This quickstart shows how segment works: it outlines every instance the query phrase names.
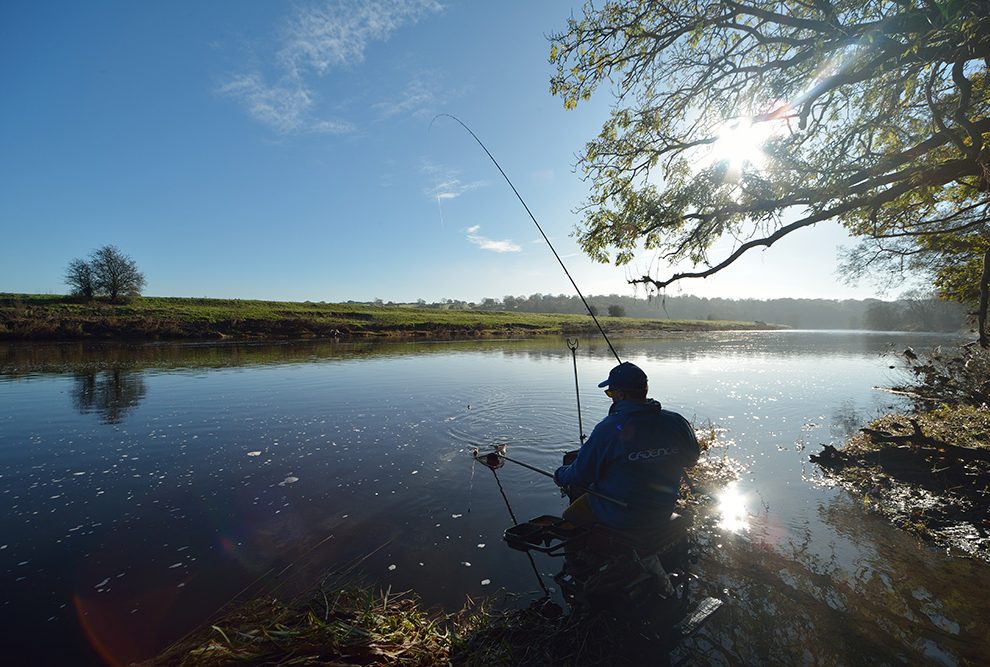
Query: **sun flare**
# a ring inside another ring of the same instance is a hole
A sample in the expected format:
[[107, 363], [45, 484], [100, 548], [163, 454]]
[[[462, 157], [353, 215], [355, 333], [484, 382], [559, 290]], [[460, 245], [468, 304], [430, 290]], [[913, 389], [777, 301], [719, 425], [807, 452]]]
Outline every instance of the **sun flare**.
[[717, 140], [711, 145], [711, 162], [727, 162], [730, 170], [737, 171], [746, 166], [751, 166], [758, 170], [763, 168], [766, 164], [767, 156], [763, 148], [773, 131], [769, 123], [754, 123], [748, 118], [739, 118], [726, 123], [719, 131]]

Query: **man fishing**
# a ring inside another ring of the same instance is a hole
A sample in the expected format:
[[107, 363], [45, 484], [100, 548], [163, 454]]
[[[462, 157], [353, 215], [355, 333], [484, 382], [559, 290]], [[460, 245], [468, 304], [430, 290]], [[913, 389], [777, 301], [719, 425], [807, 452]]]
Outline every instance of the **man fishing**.
[[[608, 415], [597, 425], [572, 462], [557, 469], [553, 480], [561, 487], [583, 487], [595, 491], [602, 496], [585, 493], [576, 498], [565, 511], [562, 517], [578, 525], [600, 523], [625, 532], [647, 532], [665, 523], [673, 511], [683, 470], [697, 463], [700, 451], [693, 427], [679, 414], [662, 408], [660, 403], [647, 397], [649, 381], [645, 372], [632, 363], [624, 362], [611, 369], [608, 378], [599, 385], [612, 400]], [[622, 501], [626, 507], [603, 496]]]

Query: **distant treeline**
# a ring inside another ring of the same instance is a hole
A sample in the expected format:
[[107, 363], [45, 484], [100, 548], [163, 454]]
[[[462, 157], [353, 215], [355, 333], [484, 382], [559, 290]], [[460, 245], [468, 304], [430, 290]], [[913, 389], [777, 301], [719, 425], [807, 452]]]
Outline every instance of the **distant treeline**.
[[[596, 314], [640, 318], [684, 320], [724, 320], [765, 322], [803, 329], [851, 329], [953, 332], [961, 330], [966, 325], [966, 311], [961, 305], [925, 295], [909, 296], [893, 301], [876, 300], [778, 299], [769, 300], [708, 298], [692, 296], [671, 296], [648, 299], [613, 294], [606, 296], [588, 296], [588, 302]], [[529, 296], [506, 296], [502, 298], [484, 298], [478, 303], [447, 299], [432, 303], [421, 300], [414, 305], [431, 308], [578, 314], [587, 312], [577, 295], [546, 295], [537, 293]]]

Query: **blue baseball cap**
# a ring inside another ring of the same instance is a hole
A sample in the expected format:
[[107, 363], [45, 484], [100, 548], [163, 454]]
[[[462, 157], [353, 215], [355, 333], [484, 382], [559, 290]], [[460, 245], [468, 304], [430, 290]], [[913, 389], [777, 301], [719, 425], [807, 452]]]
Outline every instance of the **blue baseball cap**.
[[642, 389], [647, 387], [648, 379], [644, 371], [635, 365], [629, 362], [623, 362], [612, 368], [607, 379], [597, 385], [603, 387], [626, 389]]

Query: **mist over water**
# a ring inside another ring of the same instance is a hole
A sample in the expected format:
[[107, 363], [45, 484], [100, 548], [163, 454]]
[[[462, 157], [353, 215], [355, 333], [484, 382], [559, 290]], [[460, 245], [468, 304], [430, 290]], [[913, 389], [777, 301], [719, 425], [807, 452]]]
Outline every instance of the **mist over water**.
[[[466, 599], [508, 589], [527, 601], [540, 589], [525, 555], [505, 548], [500, 535], [512, 522], [490, 471], [471, 462], [470, 447], [507, 443], [510, 455], [551, 472], [579, 440], [572, 359], [563, 339], [461, 343], [87, 346], [0, 345], [0, 496], [8, 509], [0, 517], [0, 571], [5, 579], [1, 618], [17, 651], [31, 651], [42, 659], [122, 663], [152, 654], [242, 591], [271, 590], [293, 573], [297, 584], [359, 559], [366, 580], [398, 590], [415, 589], [425, 603], [456, 610]], [[990, 607], [976, 592], [990, 585], [990, 567], [933, 550], [868, 513], [844, 491], [825, 485], [807, 457], [824, 443], [840, 444], [867, 420], [899, 404], [898, 397], [873, 389], [900, 381], [884, 351], [951, 342], [951, 337], [839, 332], [731, 332], [661, 340], [619, 339], [618, 352], [650, 374], [651, 395], [696, 423], [720, 428], [719, 452], [742, 462], [746, 470], [705, 523], [706, 550], [700, 568], [706, 592], [726, 599], [726, 606], [685, 650], [715, 662], [835, 663], [875, 656], [878, 663], [908, 661], [959, 664], [985, 656], [990, 644], [982, 625]], [[562, 510], [563, 500], [546, 477], [508, 465], [497, 474], [519, 519]], [[606, 346], [582, 339], [577, 363], [585, 433], [605, 414], [609, 401], [596, 386], [615, 362]], [[548, 587], [560, 563], [545, 557], [536, 563]]]

